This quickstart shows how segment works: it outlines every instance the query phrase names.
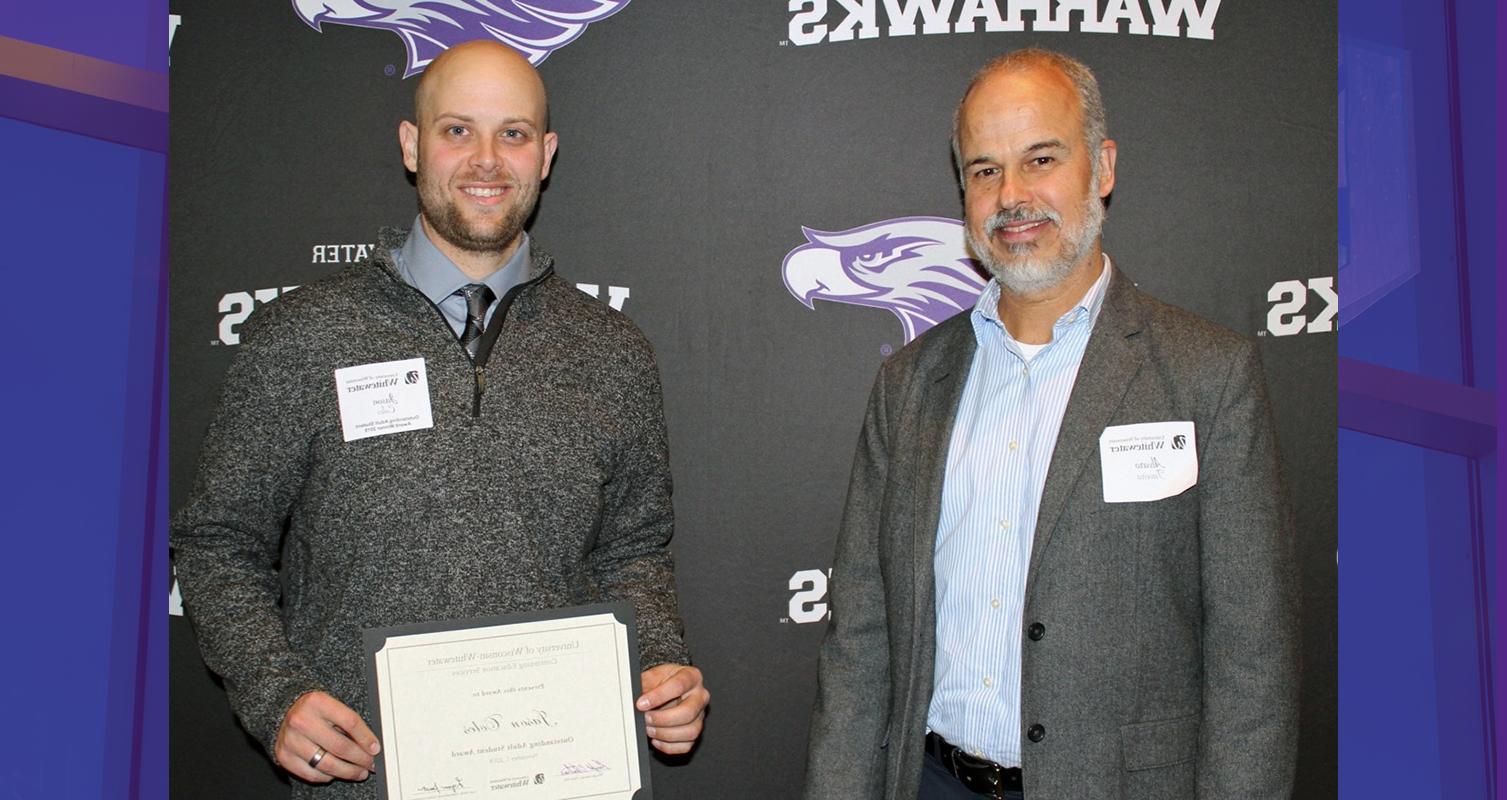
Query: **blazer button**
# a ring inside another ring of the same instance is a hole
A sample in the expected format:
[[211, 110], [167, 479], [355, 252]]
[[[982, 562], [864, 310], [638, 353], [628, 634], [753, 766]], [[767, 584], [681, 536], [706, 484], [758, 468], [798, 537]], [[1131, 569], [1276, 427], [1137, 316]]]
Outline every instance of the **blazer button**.
[[1027, 636], [1033, 641], [1039, 641], [1044, 637], [1046, 628], [1041, 622], [1032, 622], [1027, 629]]
[[1042, 724], [1032, 724], [1027, 730], [1027, 737], [1032, 742], [1040, 742], [1045, 738], [1046, 730]]

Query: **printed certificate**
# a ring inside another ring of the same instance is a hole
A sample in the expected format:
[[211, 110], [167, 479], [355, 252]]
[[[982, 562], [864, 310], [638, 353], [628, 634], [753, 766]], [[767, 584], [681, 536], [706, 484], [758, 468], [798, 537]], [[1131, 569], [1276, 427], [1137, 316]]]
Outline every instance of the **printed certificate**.
[[369, 689], [375, 724], [383, 746], [376, 779], [387, 800], [426, 800], [445, 796], [532, 800], [651, 800], [644, 718], [632, 706], [640, 691], [639, 663], [633, 611], [628, 603], [613, 603], [523, 614], [365, 630]]

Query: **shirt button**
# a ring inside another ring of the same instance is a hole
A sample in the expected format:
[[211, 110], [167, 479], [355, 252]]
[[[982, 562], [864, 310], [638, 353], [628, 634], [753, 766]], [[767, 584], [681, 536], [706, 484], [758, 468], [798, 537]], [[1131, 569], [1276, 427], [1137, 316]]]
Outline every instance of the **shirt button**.
[[1008, 446], [1009, 450], [1013, 451], [1018, 449], [1018, 441], [1010, 441]]
[[992, 677], [986, 676], [983, 680], [983, 685], [986, 687], [992, 687], [993, 683]]
[[997, 609], [1001, 607], [1002, 603], [1001, 598], [993, 598], [990, 602], [991, 608]]
[[999, 520], [999, 527], [1002, 529], [1010, 529], [1010, 522], [1007, 520]]
[[1022, 375], [1027, 376], [1029, 376], [1029, 368], [1030, 367], [1026, 366], [1022, 368]]
[[1034, 622], [1027, 628], [1027, 636], [1033, 641], [1039, 641], [1045, 636], [1045, 625], [1039, 622]]
[[1046, 730], [1042, 724], [1032, 724], [1027, 730], [1027, 738], [1032, 742], [1040, 742], [1045, 738]]

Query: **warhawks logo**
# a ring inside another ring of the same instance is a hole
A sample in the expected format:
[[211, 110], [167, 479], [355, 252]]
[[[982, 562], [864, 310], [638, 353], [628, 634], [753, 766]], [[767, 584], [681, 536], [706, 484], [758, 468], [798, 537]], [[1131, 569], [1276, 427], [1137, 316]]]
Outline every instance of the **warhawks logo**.
[[933, 217], [902, 217], [834, 233], [802, 227], [808, 243], [793, 249], [783, 260], [783, 278], [788, 291], [809, 308], [814, 308], [814, 301], [823, 300], [886, 309], [900, 318], [907, 343], [936, 324], [973, 305], [987, 281], [975, 261], [966, 254], [963, 224], [956, 219]]
[[516, 49], [537, 66], [554, 51], [572, 42], [590, 24], [620, 11], [631, 0], [292, 0], [296, 12], [309, 26], [320, 32], [324, 23], [391, 30], [404, 40], [408, 56], [405, 78], [421, 72], [438, 54], [455, 45], [477, 39], [492, 38]]

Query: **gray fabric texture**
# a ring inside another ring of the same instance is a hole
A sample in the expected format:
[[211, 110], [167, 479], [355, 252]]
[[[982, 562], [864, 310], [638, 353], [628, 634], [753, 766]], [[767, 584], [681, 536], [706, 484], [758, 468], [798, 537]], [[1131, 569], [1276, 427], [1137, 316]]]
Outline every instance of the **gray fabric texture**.
[[[365, 628], [621, 600], [634, 603], [643, 668], [665, 662], [688, 663], [673, 581], [671, 481], [658, 370], [650, 346], [631, 321], [553, 274], [552, 260], [535, 242], [529, 281], [515, 300], [488, 363], [480, 416], [473, 416], [473, 367], [441, 314], [423, 295], [400, 279], [388, 252], [403, 245], [404, 231], [383, 228], [373, 258], [285, 295], [249, 319], [205, 442], [195, 490], [172, 524], [171, 541], [185, 605], [209, 667], [222, 677], [240, 722], [270, 752], [284, 713], [300, 694], [317, 689], [332, 693], [370, 721], [360, 632]], [[418, 357], [426, 359], [434, 428], [344, 442], [335, 392], [334, 369]], [[295, 781], [294, 797], [374, 798], [371, 783], [311, 787]]]
[[[1026, 797], [1036, 800], [1177, 800], [1181, 798], [1289, 798], [1297, 748], [1298, 606], [1292, 527], [1283, 491], [1262, 368], [1252, 341], [1149, 297], [1117, 270], [1080, 368], [1048, 470], [1030, 562], [1022, 626], [1043, 624], [1043, 636], [1022, 638], [1022, 764]], [[919, 784], [934, 666], [935, 618], [933, 557], [947, 444], [975, 344], [967, 313], [959, 314], [931, 330], [885, 362], [875, 382], [859, 441], [831, 576], [831, 621], [821, 648], [805, 795], [810, 800], [914, 798]], [[1200, 483], [1182, 494], [1154, 502], [1106, 504], [1097, 439], [1107, 425], [1194, 420]]]

